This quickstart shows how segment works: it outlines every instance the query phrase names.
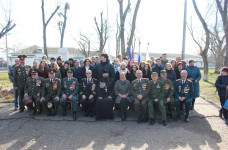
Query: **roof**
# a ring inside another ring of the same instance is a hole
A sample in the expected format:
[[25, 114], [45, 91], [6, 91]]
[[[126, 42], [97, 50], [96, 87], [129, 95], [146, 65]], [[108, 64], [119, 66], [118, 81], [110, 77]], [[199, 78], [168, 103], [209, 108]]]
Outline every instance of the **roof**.
[[[42, 50], [41, 54], [42, 53], [44, 53], [43, 48], [39, 46], [35, 45], [31, 46], [27, 48], [19, 50], [10, 54], [13, 54], [11, 55], [16, 54], [33, 54], [37, 53], [36, 50]], [[76, 48], [67, 48], [70, 55], [82, 55], [80, 51]], [[47, 48], [48, 54], [57, 54], [58, 52], [59, 47], [49, 47]], [[95, 51], [91, 51], [90, 55], [95, 55], [98, 53]]]
[[[181, 54], [173, 53], [166, 53], [167, 55], [167, 57], [176, 57], [180, 56], [181, 58]], [[149, 56], [152, 57], [161, 57], [163, 53], [149, 53]], [[185, 57], [188, 58], [201, 58], [201, 56], [188, 54], [185, 54]], [[144, 56], [147, 54], [145, 52], [141, 52], [140, 55]], [[139, 53], [134, 53], [137, 54]]]

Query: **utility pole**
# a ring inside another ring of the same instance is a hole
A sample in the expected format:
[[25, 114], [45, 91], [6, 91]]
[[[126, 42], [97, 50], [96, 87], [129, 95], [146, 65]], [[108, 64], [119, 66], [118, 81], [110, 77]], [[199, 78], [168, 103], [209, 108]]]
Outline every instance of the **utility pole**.
[[182, 58], [184, 61], [185, 57], [185, 48], [186, 34], [186, 23], [187, 9], [187, 0], [185, 0], [184, 9], [184, 15], [183, 26], [183, 30], [182, 45]]
[[5, 45], [6, 52], [7, 62], [7, 71], [9, 71], [9, 63], [8, 60], [9, 62], [8, 56], [9, 58], [8, 51], [8, 47], [7, 36], [7, 32], [5, 35], [6, 42]]

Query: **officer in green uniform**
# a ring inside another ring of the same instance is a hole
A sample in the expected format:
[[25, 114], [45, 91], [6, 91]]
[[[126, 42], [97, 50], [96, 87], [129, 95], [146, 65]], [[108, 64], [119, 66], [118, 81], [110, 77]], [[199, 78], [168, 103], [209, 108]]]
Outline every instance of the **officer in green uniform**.
[[164, 98], [164, 102], [166, 107], [166, 111], [168, 115], [171, 118], [169, 119], [173, 119], [174, 115], [174, 94], [173, 96], [174, 92], [174, 88], [173, 84], [171, 80], [167, 79], [167, 74], [166, 70], [161, 70], [161, 78], [160, 78], [164, 85], [164, 91], [163, 89], [164, 93], [163, 94]]
[[13, 76], [13, 87], [14, 85], [15, 89], [18, 89], [19, 101], [20, 113], [24, 111], [24, 109], [25, 109], [23, 100], [24, 96], [24, 88], [26, 81], [29, 76], [29, 72], [31, 68], [31, 66], [27, 65], [25, 65], [25, 58], [28, 56], [24, 55], [19, 55], [18, 57], [20, 60], [20, 65], [15, 67], [14, 73]]
[[152, 72], [151, 76], [152, 80], [150, 82], [150, 99], [148, 104], [149, 116], [149, 121], [150, 125], [153, 125], [155, 123], [154, 114], [154, 104], [157, 103], [159, 107], [159, 110], [162, 116], [163, 125], [166, 126], [167, 124], [166, 110], [164, 102], [164, 86], [162, 81], [160, 80], [158, 80], [158, 73], [156, 72]]
[[[43, 88], [41, 101], [42, 107], [47, 109], [47, 114], [49, 117], [52, 113], [52, 116], [55, 116], [57, 112], [59, 102], [60, 98], [61, 90], [61, 80], [57, 78], [55, 78], [55, 70], [51, 69], [49, 69], [48, 72], [49, 78], [45, 79], [45, 88]], [[52, 112], [52, 105], [54, 105], [54, 109]]]
[[189, 113], [192, 99], [193, 95], [193, 85], [192, 81], [187, 79], [188, 74], [186, 70], [182, 70], [181, 73], [181, 79], [176, 80], [175, 87], [175, 104], [177, 116], [177, 120], [181, 119], [180, 108], [180, 103], [185, 103], [185, 112], [186, 110], [185, 122], [189, 122]]
[[41, 114], [41, 107], [40, 103], [42, 88], [44, 88], [44, 80], [43, 78], [38, 76], [38, 70], [36, 69], [32, 69], [31, 72], [31, 77], [28, 78], [25, 85], [25, 95], [24, 95], [25, 97], [29, 95], [30, 96], [31, 96], [35, 105], [33, 114], [34, 116], [37, 112], [37, 114]]
[[75, 122], [76, 118], [77, 102], [78, 97], [79, 85], [78, 81], [77, 79], [73, 77], [73, 74], [74, 70], [70, 68], [68, 68], [67, 71], [67, 77], [63, 79], [62, 80], [62, 84], [61, 82], [62, 88], [62, 97], [60, 99], [60, 103], [62, 107], [62, 113], [64, 117], [66, 114], [66, 102], [67, 100], [71, 102], [72, 103], [73, 115], [73, 119]]
[[149, 99], [150, 86], [149, 85], [149, 79], [145, 78], [142, 78], [143, 74], [141, 70], [137, 70], [136, 73], [137, 80], [136, 78], [131, 84], [131, 88], [130, 92], [132, 96], [132, 98], [134, 102], [134, 107], [137, 114], [138, 119], [137, 120], [138, 123], [145, 122], [149, 121], [148, 120], [147, 113], [147, 107]]

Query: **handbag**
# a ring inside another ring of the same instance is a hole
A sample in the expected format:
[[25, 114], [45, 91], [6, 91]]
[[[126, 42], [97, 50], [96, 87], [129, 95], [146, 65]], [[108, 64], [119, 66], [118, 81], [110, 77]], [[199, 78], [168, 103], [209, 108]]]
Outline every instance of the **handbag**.
[[228, 99], [227, 97], [225, 104], [223, 106], [224, 109], [228, 110]]
[[26, 106], [32, 106], [33, 104], [32, 97], [28, 95], [29, 96], [25, 96], [24, 98], [24, 101]]

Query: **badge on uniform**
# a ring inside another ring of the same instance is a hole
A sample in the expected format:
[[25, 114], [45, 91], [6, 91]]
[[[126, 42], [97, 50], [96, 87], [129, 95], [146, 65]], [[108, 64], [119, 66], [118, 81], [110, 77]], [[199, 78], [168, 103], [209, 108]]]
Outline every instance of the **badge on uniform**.
[[92, 87], [92, 91], [94, 91], [96, 86], [96, 84], [93, 84]]
[[142, 83], [142, 89], [145, 90], [147, 86], [147, 83]]
[[74, 90], [75, 88], [76, 82], [74, 80], [70, 87], [70, 90]]
[[37, 80], [36, 82], [36, 86], [40, 86], [41, 84], [41, 80]]
[[190, 87], [185, 87], [184, 89], [184, 93], [187, 94], [189, 93]]
[[170, 88], [170, 84], [166, 84], [165, 87], [166, 91], [167, 90]]
[[57, 90], [57, 85], [58, 85], [56, 81], [53, 81], [53, 90]]
[[157, 84], [156, 88], [160, 88], [160, 86], [161, 85]]
[[49, 86], [49, 83], [46, 83], [46, 88], [50, 87]]
[[106, 83], [104, 82], [100, 82], [100, 88], [104, 88], [106, 85]]
[[67, 85], [65, 80], [64, 83], [64, 88], [67, 88]]

